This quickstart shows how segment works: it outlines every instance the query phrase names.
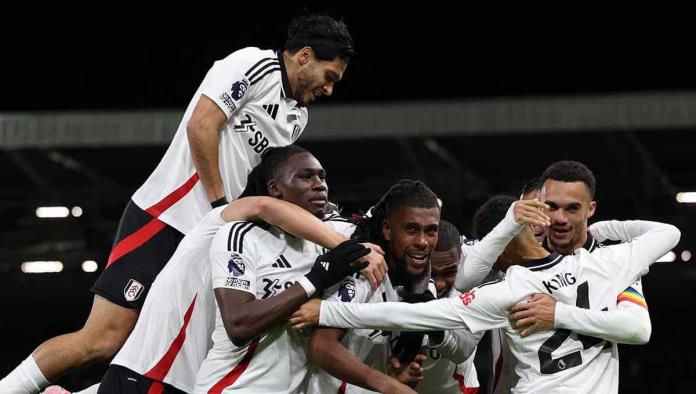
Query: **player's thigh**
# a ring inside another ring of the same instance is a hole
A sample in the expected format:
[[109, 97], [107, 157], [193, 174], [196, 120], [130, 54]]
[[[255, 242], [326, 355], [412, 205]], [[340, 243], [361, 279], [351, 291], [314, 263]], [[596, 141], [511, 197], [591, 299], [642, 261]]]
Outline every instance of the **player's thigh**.
[[138, 318], [139, 310], [125, 307], [115, 304], [95, 294], [90, 314], [84, 326], [81, 331], [86, 340], [110, 349], [104, 349], [108, 352], [110, 350], [114, 352], [123, 344], [133, 329]]

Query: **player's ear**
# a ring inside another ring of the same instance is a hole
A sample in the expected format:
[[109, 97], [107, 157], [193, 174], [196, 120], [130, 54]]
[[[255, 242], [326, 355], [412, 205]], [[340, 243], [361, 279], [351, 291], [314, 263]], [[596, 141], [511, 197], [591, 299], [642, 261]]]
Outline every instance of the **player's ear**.
[[300, 66], [306, 65], [314, 57], [314, 53], [313, 49], [309, 46], [304, 47], [298, 51], [298, 62]]
[[591, 218], [594, 214], [596, 210], [596, 202], [594, 201], [592, 201], [589, 206], [587, 217], [586, 219], [587, 219]]
[[383, 220], [382, 227], [382, 231], [384, 239], [388, 241], [391, 241], [391, 228], [389, 223], [387, 219], [386, 218]]
[[272, 180], [268, 182], [267, 186], [268, 194], [273, 197], [276, 198], [282, 198], [282, 192], [280, 189], [279, 184], [274, 180]]

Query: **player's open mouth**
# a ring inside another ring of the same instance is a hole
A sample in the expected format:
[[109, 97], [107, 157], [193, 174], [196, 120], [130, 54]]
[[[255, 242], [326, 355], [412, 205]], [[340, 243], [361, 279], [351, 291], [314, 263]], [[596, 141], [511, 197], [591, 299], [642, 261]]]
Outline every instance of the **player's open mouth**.
[[420, 267], [424, 266], [427, 262], [428, 254], [413, 254], [407, 253], [406, 255], [409, 259], [412, 265], [413, 265], [420, 268]]
[[554, 228], [552, 227], [549, 232], [552, 237], [555, 238], [564, 238], [570, 235], [570, 229], [558, 228]]

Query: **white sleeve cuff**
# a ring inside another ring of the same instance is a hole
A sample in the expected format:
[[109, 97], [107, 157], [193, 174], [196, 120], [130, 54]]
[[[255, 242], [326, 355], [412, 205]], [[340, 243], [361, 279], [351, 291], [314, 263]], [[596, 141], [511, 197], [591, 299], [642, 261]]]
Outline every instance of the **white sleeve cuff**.
[[316, 289], [314, 285], [304, 276], [296, 282], [300, 284], [303, 288], [307, 294], [308, 297], [312, 297], [316, 292]]

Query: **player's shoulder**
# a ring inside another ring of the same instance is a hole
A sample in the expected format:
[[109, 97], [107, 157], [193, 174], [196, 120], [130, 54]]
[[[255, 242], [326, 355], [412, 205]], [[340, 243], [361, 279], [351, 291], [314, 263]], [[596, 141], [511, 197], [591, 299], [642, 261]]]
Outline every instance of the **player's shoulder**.
[[239, 253], [244, 253], [245, 245], [249, 250], [249, 245], [259, 242], [266, 242], [275, 235], [271, 231], [272, 227], [264, 223], [249, 221], [231, 221], [222, 226], [216, 236], [215, 242], [218, 249], [222, 248]]
[[214, 66], [223, 71], [235, 72], [243, 75], [250, 81], [254, 71], [266, 67], [277, 66], [279, 63], [277, 55], [274, 51], [262, 49], [255, 47], [246, 47], [233, 52], [224, 58], [216, 62]]
[[351, 236], [355, 229], [355, 223], [349, 219], [344, 217], [337, 213], [332, 213], [327, 215], [322, 219], [324, 223], [331, 227], [336, 231], [346, 236], [347, 238]]

